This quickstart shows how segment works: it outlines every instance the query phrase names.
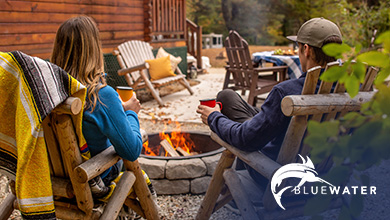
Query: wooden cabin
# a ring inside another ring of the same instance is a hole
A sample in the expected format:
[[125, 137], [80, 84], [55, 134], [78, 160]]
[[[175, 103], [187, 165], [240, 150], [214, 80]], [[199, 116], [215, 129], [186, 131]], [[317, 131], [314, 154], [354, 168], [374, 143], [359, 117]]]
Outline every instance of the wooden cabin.
[[[44, 59], [50, 58], [56, 32], [61, 23], [70, 18], [81, 14], [90, 16], [95, 20], [100, 31], [103, 49], [104, 53], [110, 53], [121, 43], [130, 40], [139, 40], [149, 42], [157, 50], [159, 47], [184, 49], [192, 55], [200, 59], [201, 55], [201, 28], [186, 19], [186, 0], [60, 0], [56, 1], [46, 0], [9, 0], [5, 1], [0, 1], [0, 51], [6, 52], [15, 50], [19, 50], [30, 55], [37, 56]], [[197, 39], [200, 43], [196, 43], [194, 38], [187, 37], [197, 35], [193, 33], [198, 35]]]

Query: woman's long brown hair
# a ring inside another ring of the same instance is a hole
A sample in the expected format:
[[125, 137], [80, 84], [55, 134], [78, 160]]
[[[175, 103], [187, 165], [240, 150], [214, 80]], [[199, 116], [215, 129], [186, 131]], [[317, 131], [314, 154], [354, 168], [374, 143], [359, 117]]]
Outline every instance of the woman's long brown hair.
[[91, 112], [94, 111], [98, 100], [100, 102], [98, 91], [103, 87], [107, 85], [103, 75], [104, 71], [104, 67], [103, 54], [101, 48], [101, 44], [98, 29], [95, 22], [90, 17], [84, 16], [78, 16], [65, 21], [60, 27], [57, 32], [52, 55], [51, 58], [51, 62], [62, 68], [81, 83], [88, 88], [86, 104], [86, 108], [91, 107]]

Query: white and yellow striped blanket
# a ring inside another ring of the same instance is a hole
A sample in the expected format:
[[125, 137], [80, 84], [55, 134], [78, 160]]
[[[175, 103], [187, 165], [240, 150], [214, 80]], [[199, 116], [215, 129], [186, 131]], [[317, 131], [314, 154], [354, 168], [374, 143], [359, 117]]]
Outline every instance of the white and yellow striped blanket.
[[[15, 179], [16, 185], [16, 194], [21, 212], [25, 219], [55, 219], [55, 213], [48, 158], [41, 124], [44, 118], [59, 104], [69, 96], [79, 97], [84, 104], [86, 88], [57, 66], [38, 58], [29, 56], [20, 52], [0, 53], [0, 171], [10, 177]], [[86, 144], [85, 140], [80, 138], [80, 147], [85, 150]], [[81, 113], [80, 116], [80, 126], [77, 130], [81, 131]]]

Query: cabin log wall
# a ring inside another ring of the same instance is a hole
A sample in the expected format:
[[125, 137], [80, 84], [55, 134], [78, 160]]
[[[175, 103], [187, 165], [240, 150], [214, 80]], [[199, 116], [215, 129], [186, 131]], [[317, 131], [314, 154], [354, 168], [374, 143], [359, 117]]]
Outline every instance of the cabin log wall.
[[[15, 50], [19, 50], [30, 55], [46, 59], [50, 58], [56, 32], [60, 25], [67, 19], [80, 15], [87, 15], [93, 18], [96, 22], [100, 31], [103, 49], [103, 53], [111, 53], [116, 46], [125, 41], [132, 40], [151, 41], [150, 37], [152, 33], [151, 14], [147, 11], [149, 3], [148, 0], [60, 0], [56, 1], [52, 0], [0, 0], [0, 36], [2, 40], [0, 42], [0, 51], [7, 52]], [[179, 47], [185, 45], [185, 39], [163, 42], [152, 42], [152, 47]]]

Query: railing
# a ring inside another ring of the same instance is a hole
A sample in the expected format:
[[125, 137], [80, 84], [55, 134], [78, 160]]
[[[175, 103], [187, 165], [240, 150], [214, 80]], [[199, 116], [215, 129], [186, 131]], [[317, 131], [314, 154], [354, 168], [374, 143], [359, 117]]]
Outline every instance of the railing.
[[191, 21], [187, 19], [186, 18], [187, 30], [185, 33], [186, 35], [187, 47], [188, 53], [195, 57], [197, 60], [197, 68], [202, 69], [202, 57], [201, 53], [202, 49], [202, 27], [197, 25]]
[[185, 0], [144, 0], [145, 4], [144, 12], [145, 14], [145, 36], [144, 38], [146, 42], [153, 41], [161, 42], [168, 41], [183, 41], [184, 38], [188, 49], [188, 53], [195, 57], [197, 61], [197, 67], [201, 69], [202, 65], [201, 53], [202, 47], [202, 28], [186, 18]]
[[185, 0], [151, 0], [152, 20], [152, 29], [153, 35], [171, 35], [184, 34], [185, 30], [185, 20], [186, 16], [185, 7]]

